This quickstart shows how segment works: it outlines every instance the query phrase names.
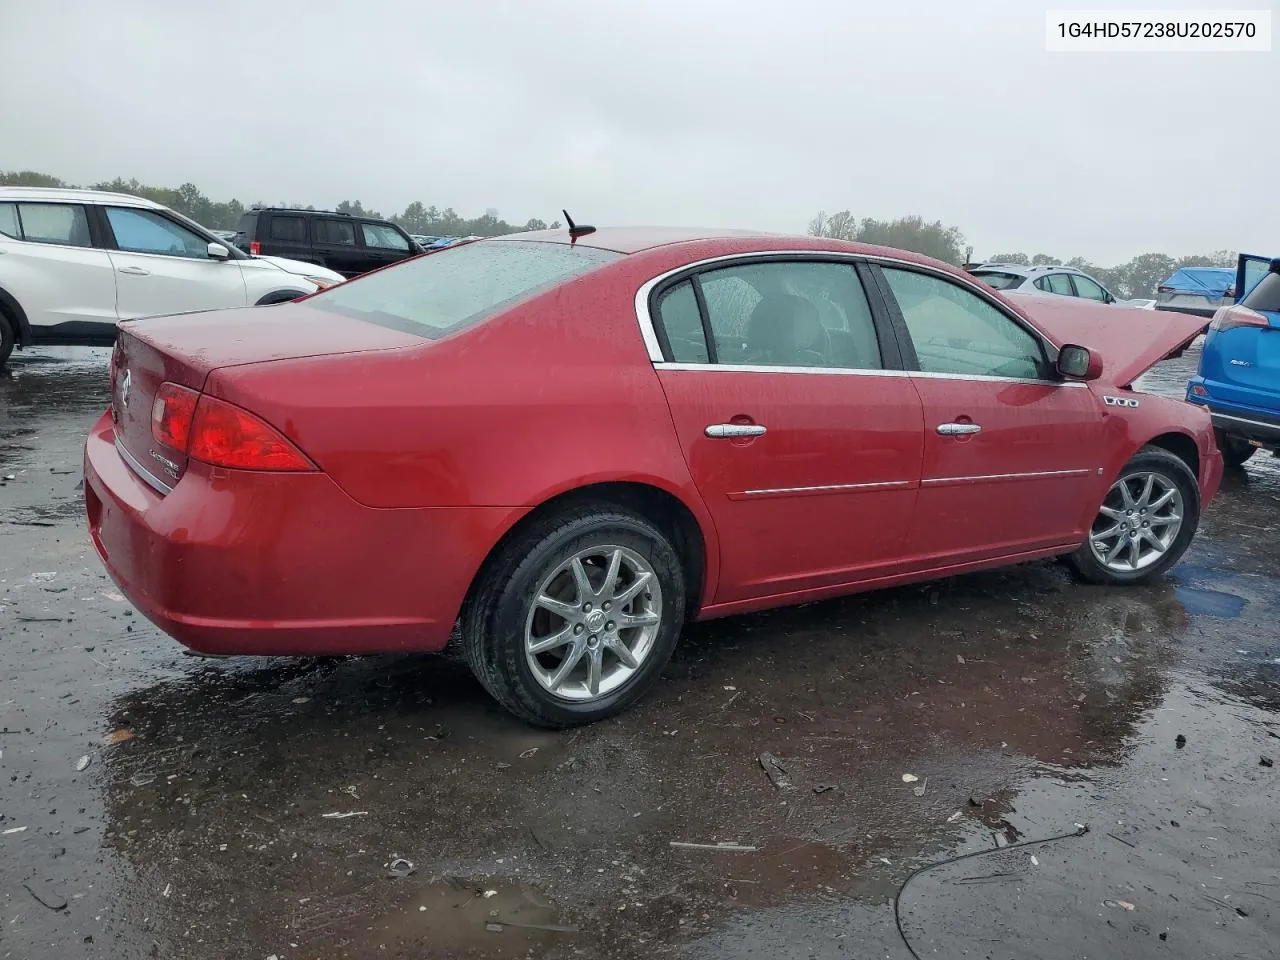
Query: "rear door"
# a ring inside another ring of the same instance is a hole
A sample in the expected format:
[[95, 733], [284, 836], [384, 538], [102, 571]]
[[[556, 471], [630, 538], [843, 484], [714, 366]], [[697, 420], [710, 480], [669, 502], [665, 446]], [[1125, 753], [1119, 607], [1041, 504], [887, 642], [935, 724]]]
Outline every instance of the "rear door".
[[329, 218], [317, 216], [311, 220], [312, 246], [317, 262], [330, 269], [349, 277], [361, 272], [362, 253], [357, 243], [357, 222], [348, 217]]
[[0, 202], [0, 276], [8, 293], [24, 308], [35, 340], [111, 343], [117, 318], [115, 275], [107, 252], [94, 243], [87, 209], [81, 204], [42, 202]]
[[923, 442], [920, 401], [903, 371], [886, 317], [874, 318], [855, 264], [846, 260], [769, 260], [756, 257], [671, 280], [649, 301], [667, 361], [656, 364], [688, 466], [713, 518], [720, 543], [720, 580], [709, 602], [721, 604], [802, 592], [876, 577], [896, 568], [915, 503]]
[[365, 222], [359, 224], [364, 247], [362, 269], [366, 271], [376, 269], [395, 263], [416, 253], [408, 237], [389, 224]]
[[316, 263], [320, 262], [312, 250], [308, 217], [301, 214], [275, 211], [261, 211], [259, 217], [256, 238], [260, 249], [251, 252]]
[[977, 290], [927, 268], [879, 267], [880, 284], [900, 331], [906, 363], [915, 369], [910, 378], [921, 396], [924, 421], [924, 454], [919, 498], [905, 547], [913, 562], [923, 567], [945, 566], [1081, 542], [1101, 500], [1102, 418], [1100, 405], [1086, 385], [1061, 381], [1052, 373], [1043, 339], [1016, 316]]
[[208, 256], [209, 240], [160, 211], [138, 208], [107, 206], [103, 208], [109, 233], [108, 242], [110, 258], [116, 272], [117, 310], [121, 320], [150, 316], [242, 306], [246, 303], [245, 283], [237, 260], [214, 260]]

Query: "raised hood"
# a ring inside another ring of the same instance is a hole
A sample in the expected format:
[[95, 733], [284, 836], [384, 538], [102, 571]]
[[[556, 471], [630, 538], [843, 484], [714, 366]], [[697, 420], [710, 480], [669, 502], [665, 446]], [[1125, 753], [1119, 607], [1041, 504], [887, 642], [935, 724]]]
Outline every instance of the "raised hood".
[[1008, 298], [1060, 347], [1068, 343], [1087, 347], [1101, 357], [1103, 365], [1102, 378], [1120, 387], [1128, 386], [1146, 371], [1162, 360], [1180, 354], [1208, 325], [1209, 319], [1178, 313], [1096, 304], [1066, 297], [1040, 297], [1012, 295]]

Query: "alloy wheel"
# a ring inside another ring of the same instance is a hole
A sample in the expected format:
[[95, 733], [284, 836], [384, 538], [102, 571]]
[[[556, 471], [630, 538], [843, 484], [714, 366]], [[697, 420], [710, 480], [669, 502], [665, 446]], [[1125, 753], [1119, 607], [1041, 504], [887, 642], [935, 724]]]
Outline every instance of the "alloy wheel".
[[1142, 570], [1158, 562], [1174, 544], [1182, 527], [1184, 508], [1182, 495], [1174, 481], [1160, 472], [1142, 472], [1125, 475], [1111, 487], [1090, 532], [1089, 541], [1093, 554], [1104, 567], [1117, 573], [1131, 573]]
[[552, 571], [539, 586], [526, 618], [525, 649], [527, 663], [536, 681], [553, 696], [575, 701], [590, 701], [616, 690], [639, 670], [654, 648], [662, 620], [662, 595], [658, 578], [650, 562], [636, 551], [617, 545], [603, 545], [580, 551]]

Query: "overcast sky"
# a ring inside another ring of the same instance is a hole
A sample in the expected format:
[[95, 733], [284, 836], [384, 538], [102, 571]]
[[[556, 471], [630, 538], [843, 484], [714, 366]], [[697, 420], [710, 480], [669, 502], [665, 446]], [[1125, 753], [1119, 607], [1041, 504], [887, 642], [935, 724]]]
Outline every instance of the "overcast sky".
[[[731, 226], [800, 232], [818, 209], [886, 218], [915, 213], [961, 227], [979, 256], [1018, 250], [1113, 264], [1140, 252], [1195, 253], [1223, 248], [1280, 254], [1279, 54], [1050, 54], [1044, 50], [1044, 4], [1029, 2], [745, 0], [365, 0], [361, 3], [282, 0], [111, 0], [0, 0], [0, 169], [32, 168], [78, 183], [124, 176], [163, 186], [192, 181], [213, 199], [300, 201], [326, 206], [357, 199], [390, 215], [416, 199], [474, 217], [493, 207], [510, 222], [555, 218], [562, 206], [585, 222]], [[1232, 3], [1162, 1], [1131, 6], [1265, 7], [1274, 0]]]

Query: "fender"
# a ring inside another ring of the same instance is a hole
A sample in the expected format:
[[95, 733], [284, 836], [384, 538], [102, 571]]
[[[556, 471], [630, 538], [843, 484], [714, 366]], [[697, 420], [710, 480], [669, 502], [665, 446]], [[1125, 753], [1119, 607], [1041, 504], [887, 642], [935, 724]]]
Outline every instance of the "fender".
[[4, 288], [0, 287], [0, 305], [8, 315], [16, 319], [17, 324], [16, 339], [20, 346], [27, 347], [32, 345], [32, 340], [28, 318], [16, 299], [9, 294]]

